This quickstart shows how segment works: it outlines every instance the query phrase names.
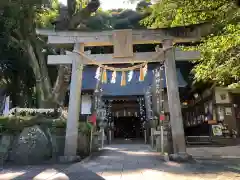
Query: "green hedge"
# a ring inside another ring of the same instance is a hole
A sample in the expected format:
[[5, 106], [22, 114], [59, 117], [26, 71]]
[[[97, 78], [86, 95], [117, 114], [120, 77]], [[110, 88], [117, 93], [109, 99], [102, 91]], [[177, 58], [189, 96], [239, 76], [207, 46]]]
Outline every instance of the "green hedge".
[[[0, 131], [1, 133], [6, 132], [8, 132], [12, 133], [16, 132], [16, 133], [21, 131], [26, 127], [28, 127], [36, 125], [44, 126], [50, 128], [50, 129], [59, 128], [65, 129], [66, 127], [66, 120], [62, 119], [57, 119], [49, 118], [43, 115], [39, 115], [35, 116], [14, 116], [4, 117], [0, 116]], [[91, 133], [90, 132], [91, 128], [93, 128], [93, 127], [90, 123], [86, 122], [79, 122], [79, 131], [85, 134]]]

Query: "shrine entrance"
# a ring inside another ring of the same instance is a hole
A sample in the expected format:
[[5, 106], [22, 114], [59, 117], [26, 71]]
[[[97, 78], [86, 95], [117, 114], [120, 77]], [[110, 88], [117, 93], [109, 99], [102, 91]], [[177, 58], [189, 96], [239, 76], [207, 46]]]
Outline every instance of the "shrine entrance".
[[[186, 153], [186, 149], [180, 100], [179, 95], [177, 73], [175, 61], [182, 60], [191, 60], [200, 57], [194, 52], [184, 52], [175, 48], [174, 44], [176, 43], [197, 41], [208, 33], [208, 25], [203, 24], [191, 26], [171, 28], [144, 30], [134, 30], [130, 29], [96, 32], [87, 32], [59, 31], [37, 30], [37, 34], [48, 36], [48, 43], [62, 46], [64, 49], [64, 44], [70, 44], [74, 47], [72, 52], [66, 50], [64, 55], [48, 55], [48, 64], [54, 65], [59, 64], [72, 64], [68, 117], [67, 122], [65, 144], [65, 157], [71, 157], [76, 156], [78, 141], [78, 124], [81, 100], [81, 94], [83, 86], [82, 82], [84, 79], [83, 74], [84, 70], [84, 66], [95, 65], [101, 69], [101, 80], [97, 77], [98, 81], [93, 81], [96, 85], [96, 89], [94, 93], [93, 112], [98, 112], [101, 107], [101, 93], [106, 90], [101, 88], [100, 81], [110, 86], [109, 81], [114, 82], [118, 73], [121, 74], [121, 86], [116, 90], [121, 92], [123, 88], [131, 90], [127, 85], [127, 72], [132, 72], [135, 70], [139, 72], [138, 78], [141, 83], [146, 75], [147, 64], [151, 62], [158, 62], [164, 65], [165, 71], [168, 103], [171, 120], [165, 125], [171, 124], [171, 128], [174, 153]], [[114, 54], [93, 54], [84, 51], [84, 47], [99, 46], [113, 46]], [[156, 46], [155, 52], [133, 52], [133, 45], [140, 44], [158, 44], [162, 43], [162, 48]], [[130, 67], [124, 68], [116, 68], [111, 66], [115, 64], [130, 64]], [[107, 75], [107, 71], [112, 71], [112, 81]], [[137, 88], [143, 94], [145, 88]], [[159, 111], [157, 115], [159, 119], [159, 112], [162, 118], [163, 112]], [[135, 73], [130, 73], [130, 78]], [[93, 83], [89, 81], [88, 84]], [[110, 90], [108, 93], [111, 94]]]
[[232, 94], [233, 103], [233, 107], [235, 112], [235, 116], [237, 124], [238, 132], [240, 132], [240, 94]]
[[143, 139], [143, 132], [141, 126], [141, 120], [139, 117], [131, 116], [123, 117], [125, 116], [121, 117], [114, 118], [115, 129], [114, 132], [114, 139], [129, 139], [133, 140], [138, 139]]
[[137, 99], [130, 99], [130, 97], [125, 97], [124, 99], [118, 100], [113, 101], [111, 110], [112, 112], [112, 120], [114, 124], [114, 130], [113, 128], [114, 137], [113, 141], [119, 139], [143, 139], [143, 135], [142, 131], [143, 131], [142, 125], [145, 120], [146, 122], [146, 118], [145, 118], [143, 113], [144, 111], [141, 112], [141, 105]]

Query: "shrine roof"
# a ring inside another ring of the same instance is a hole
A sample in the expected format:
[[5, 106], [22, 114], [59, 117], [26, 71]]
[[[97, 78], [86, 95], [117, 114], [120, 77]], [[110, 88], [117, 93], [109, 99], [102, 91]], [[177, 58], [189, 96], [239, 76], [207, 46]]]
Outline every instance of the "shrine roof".
[[[121, 72], [117, 72], [116, 83], [111, 85], [110, 81], [111, 81], [112, 72], [109, 71], [107, 72], [108, 82], [107, 84], [102, 84], [103, 94], [105, 96], [129, 96], [144, 95], [145, 89], [152, 84], [153, 80], [153, 74], [152, 70], [156, 68], [157, 68], [158, 65], [154, 64], [150, 64], [149, 66], [148, 64], [148, 71], [144, 81], [142, 82], [139, 81], [139, 70], [134, 71], [134, 73], [131, 82], [127, 82], [127, 86], [121, 86]], [[85, 66], [84, 68], [83, 77], [82, 90], [94, 90], [96, 86], [95, 72], [97, 67], [91, 66]], [[182, 75], [179, 68], [178, 70], [177, 68], [178, 87], [183, 87], [187, 86], [187, 84]], [[126, 73], [126, 80], [128, 80], [128, 77]], [[165, 80], [164, 86], [165, 88], [166, 86], [166, 82]], [[165, 79], [165, 75], [164, 78]]]

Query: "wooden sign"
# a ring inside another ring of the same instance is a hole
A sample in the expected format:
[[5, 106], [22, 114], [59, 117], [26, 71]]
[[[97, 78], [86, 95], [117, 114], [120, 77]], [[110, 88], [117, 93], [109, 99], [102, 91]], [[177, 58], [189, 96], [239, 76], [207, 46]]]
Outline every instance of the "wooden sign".
[[152, 134], [156, 135], [160, 135], [161, 133], [161, 131], [154, 131], [154, 133]]
[[133, 48], [132, 35], [132, 31], [131, 29], [127, 29], [125, 30], [117, 30], [113, 31], [113, 42], [114, 52], [113, 57], [116, 58], [122, 58], [133, 57]]
[[152, 100], [151, 87], [152, 86], [148, 87], [147, 91], [146, 92], [144, 98], [145, 96], [145, 100], [146, 114], [148, 120], [154, 119], [153, 118], [152, 103], [152, 102], [151, 98]]
[[152, 91], [153, 95], [152, 93], [153, 99], [152, 97], [153, 101], [153, 107], [154, 113], [158, 116], [160, 116], [160, 112], [162, 111], [162, 100], [163, 100], [161, 96], [163, 87], [162, 81], [161, 79], [163, 74], [162, 73], [160, 69], [161, 68], [158, 68], [154, 70], [154, 74], [153, 83], [152, 82], [153, 86]]
[[97, 116], [102, 117], [100, 118], [105, 118], [106, 116], [106, 109], [97, 109]]
[[232, 114], [232, 109], [230, 107], [226, 107], [225, 109], [225, 113], [227, 116], [231, 116]]
[[208, 124], [214, 125], [212, 124], [217, 124], [217, 121], [215, 120], [210, 120], [206, 121], [208, 122]]

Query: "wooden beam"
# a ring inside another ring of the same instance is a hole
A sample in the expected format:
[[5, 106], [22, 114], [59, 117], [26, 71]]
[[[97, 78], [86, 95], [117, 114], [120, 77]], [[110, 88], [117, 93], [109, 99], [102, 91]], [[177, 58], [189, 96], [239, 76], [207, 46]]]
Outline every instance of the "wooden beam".
[[117, 109], [132, 108], [139, 108], [139, 104], [135, 103], [131, 103], [130, 102], [123, 104], [121, 102], [121, 106], [118, 105], [120, 104], [114, 104], [112, 105], [112, 109]]
[[[134, 54], [133, 58], [113, 58], [113, 54], [96, 54], [86, 55], [91, 59], [95, 60], [99, 63], [104, 64], [119, 64], [134, 63], [138, 63], [145, 62], [146, 60], [149, 62], [159, 62], [159, 58], [161, 58], [161, 57], [156, 57], [157, 53], [155, 52], [142, 52], [140, 53], [134, 53]], [[72, 56], [80, 56], [76, 54], [69, 54], [67, 55], [49, 55], [48, 58], [48, 64], [52, 65], [61, 64], [71, 64], [74, 57]], [[175, 54], [176, 58], [176, 61], [189, 61], [200, 58], [200, 53], [196, 51], [186, 51], [176, 50]], [[86, 65], [87, 64], [93, 64], [86, 60], [85, 60]], [[152, 59], [152, 57], [155, 57], [155, 59]], [[162, 56], [164, 59], [163, 54]]]
[[[170, 39], [176, 42], [188, 42], [197, 41], [203, 36], [207, 35], [209, 32], [209, 25], [202, 24], [204, 25], [189, 26], [183, 27], [170, 28], [158, 29], [134, 30], [132, 32], [132, 38], [133, 44], [144, 44], [159, 43], [166, 39]], [[54, 31], [38, 29], [36, 31], [38, 35], [48, 36], [48, 44], [66, 44], [83, 43], [87, 46], [104, 46], [113, 45], [113, 31], [90, 32], [70, 31]]]

